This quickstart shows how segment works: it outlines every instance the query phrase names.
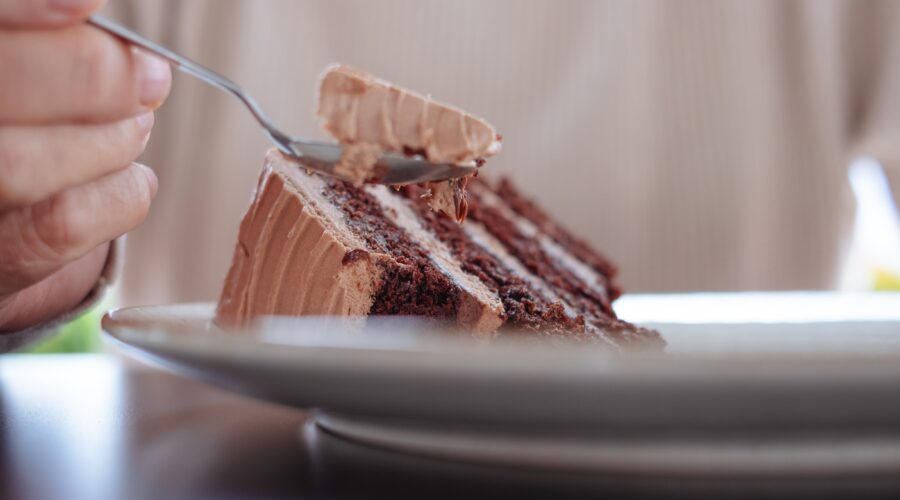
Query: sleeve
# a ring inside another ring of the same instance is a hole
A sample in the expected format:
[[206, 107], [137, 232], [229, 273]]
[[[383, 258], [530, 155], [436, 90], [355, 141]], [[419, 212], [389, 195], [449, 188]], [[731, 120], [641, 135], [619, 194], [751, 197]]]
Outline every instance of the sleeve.
[[112, 241], [105, 265], [97, 282], [81, 303], [69, 312], [38, 325], [16, 332], [0, 334], [0, 352], [8, 352], [16, 350], [26, 345], [34, 343], [52, 335], [63, 325], [78, 318], [100, 302], [107, 290], [120, 274], [122, 266], [122, 258], [124, 247], [124, 238]]

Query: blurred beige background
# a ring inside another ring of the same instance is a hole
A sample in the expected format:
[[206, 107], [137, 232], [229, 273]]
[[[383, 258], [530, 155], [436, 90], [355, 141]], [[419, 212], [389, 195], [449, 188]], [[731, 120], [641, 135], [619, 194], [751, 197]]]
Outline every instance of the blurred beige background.
[[[110, 0], [109, 15], [235, 79], [256, 95], [277, 122], [296, 134], [323, 137], [312, 117], [317, 76], [328, 63], [341, 61], [487, 117], [504, 136], [504, 151], [488, 163], [487, 172], [511, 175], [525, 191], [621, 265], [621, 280], [628, 291], [832, 288], [854, 211], [845, 173], [849, 159], [862, 151], [880, 158], [896, 181], [900, 162], [900, 3], [867, 1], [487, 1]], [[240, 217], [248, 203], [268, 144], [254, 121], [236, 101], [185, 76], [177, 76], [171, 99], [158, 113], [155, 133], [143, 160], [158, 171], [160, 191], [146, 224], [129, 236], [123, 290], [126, 304], [216, 299], [230, 259]]]

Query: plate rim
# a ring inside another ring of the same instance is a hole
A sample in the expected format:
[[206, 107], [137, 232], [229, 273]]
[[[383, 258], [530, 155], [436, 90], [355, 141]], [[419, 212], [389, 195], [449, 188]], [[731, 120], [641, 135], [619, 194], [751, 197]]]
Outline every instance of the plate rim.
[[[613, 352], [602, 347], [579, 345], [569, 348], [543, 351], [529, 347], [519, 351], [515, 345], [513, 350], [520, 358], [510, 364], [485, 366], [481, 356], [491, 356], [489, 351], [474, 349], [462, 358], [453, 353], [454, 359], [478, 370], [505, 370], [521, 366], [523, 360], [542, 369], [544, 374], [550, 371], [563, 375], [579, 375], [587, 369], [593, 375], [614, 376], [619, 372], [631, 377], [637, 372], [643, 377], [662, 376], [685, 380], [704, 380], [709, 369], [717, 369], [722, 377], [753, 377], [759, 380], [782, 376], [784, 371], [828, 369], [824, 376], [834, 375], [844, 379], [849, 375], [884, 377], [888, 375], [900, 376], [900, 351], [884, 353], [820, 353], [813, 355], [797, 355], [793, 353], [756, 353], [729, 355], [718, 353], [660, 353], [640, 351]], [[167, 332], [142, 333], [128, 323], [131, 315], [139, 315], [146, 311], [163, 310], [174, 308], [204, 308], [209, 311], [206, 321], [211, 321], [214, 302], [190, 302], [166, 305], [132, 306], [111, 309], [101, 319], [103, 333], [126, 345], [139, 348], [176, 346], [181, 350], [203, 357], [212, 352], [239, 359], [248, 347], [266, 354], [272, 362], [294, 363], [298, 356], [311, 363], [316, 364], [318, 354], [356, 357], [357, 366], [371, 367], [384, 365], [379, 356], [415, 355], [428, 357], [425, 369], [438, 367], [435, 363], [447, 359], [447, 353], [436, 350], [400, 350], [329, 346], [299, 346], [262, 342], [253, 335], [245, 335], [238, 331], [207, 332], [203, 335], [186, 335]], [[207, 350], [212, 340], [217, 341], [215, 350]], [[526, 370], [521, 376], [529, 376], [534, 370]], [[501, 362], [509, 361], [511, 356], [503, 356]], [[568, 363], [558, 364], [562, 355]], [[735, 324], [721, 324], [733, 328]], [[702, 324], [707, 327], [717, 324]]]
[[[445, 364], [423, 363], [421, 352], [374, 352], [333, 349], [326, 353], [308, 348], [286, 349], [281, 345], [256, 346], [256, 351], [247, 351], [242, 339], [231, 334], [214, 339], [232, 341], [211, 344], [208, 336], [141, 332], [115, 322], [130, 315], [147, 313], [147, 306], [115, 311], [103, 322], [108, 337], [126, 346], [129, 353], [151, 360], [173, 371], [235, 392], [303, 408], [322, 407], [337, 412], [376, 416], [407, 415], [413, 418], [462, 419], [512, 422], [516, 425], [533, 425], [539, 419], [589, 428], [601, 422], [606, 428], [653, 425], [659, 412], [668, 414], [664, 424], [681, 428], [700, 425], [719, 425], [725, 428], [765, 426], [770, 419], [786, 418], [778, 425], [815, 419], [829, 425], [891, 425], [900, 422], [900, 405], [884, 395], [900, 393], [900, 364], [892, 359], [885, 363], [844, 364], [841, 371], [819, 361], [798, 376], [797, 363], [782, 364], [780, 370], [789, 370], [788, 379], [776, 369], [762, 369], [751, 360], [739, 371], [733, 362], [717, 362], [716, 367], [729, 366], [730, 373], [719, 373], [681, 356], [678, 363], [660, 363], [660, 357], [639, 359], [614, 356], [601, 363], [581, 351], [582, 364], [559, 364], [559, 358], [545, 355], [545, 372], [519, 360], [491, 366], [474, 357], [435, 356]], [[451, 387], [461, 392], [449, 398], [456, 405], [485, 405], [451, 408], [436, 391]], [[847, 394], [858, 408], [869, 408], [868, 414], [847, 413]], [[811, 401], [794, 403], [800, 389]], [[211, 303], [192, 305], [205, 309], [211, 318]], [[610, 407], [608, 398], [616, 398], [621, 408]], [[715, 406], [711, 401], [725, 401], [729, 407]], [[567, 408], [572, 414], [559, 415], [559, 408]], [[264, 363], [256, 356], [265, 347]], [[176, 304], [158, 308], [184, 307], [192, 304]], [[836, 412], [824, 419], [817, 412]], [[420, 408], [426, 400], [435, 407]], [[511, 411], [525, 412], [511, 417]], [[409, 366], [416, 369], [410, 378]]]

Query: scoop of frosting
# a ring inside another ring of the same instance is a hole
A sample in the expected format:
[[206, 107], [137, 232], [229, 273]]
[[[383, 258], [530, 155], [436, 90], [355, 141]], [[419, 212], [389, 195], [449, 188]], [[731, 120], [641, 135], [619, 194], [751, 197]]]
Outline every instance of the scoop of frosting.
[[384, 151], [421, 154], [431, 161], [437, 163], [469, 164], [477, 160], [489, 157], [500, 151], [501, 143], [495, 129], [482, 119], [461, 110], [391, 84], [360, 71], [339, 65], [328, 67], [320, 80], [318, 114], [322, 128], [342, 144], [376, 144]]

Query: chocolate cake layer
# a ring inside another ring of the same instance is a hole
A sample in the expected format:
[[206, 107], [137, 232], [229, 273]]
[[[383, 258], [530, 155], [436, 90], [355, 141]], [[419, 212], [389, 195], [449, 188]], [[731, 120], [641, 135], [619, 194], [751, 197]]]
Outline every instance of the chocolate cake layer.
[[[638, 328], [618, 319], [612, 307], [612, 289], [618, 297], [618, 287], [612, 284], [616, 269], [610, 265], [601, 266], [608, 274], [603, 274], [597, 265], [592, 266], [578, 258], [575, 254], [588, 255], [592, 264], [608, 263], [608, 261], [548, 217], [532, 202], [519, 193], [509, 180], [500, 180], [495, 191], [483, 178], [471, 184], [470, 195], [470, 218], [480, 223], [505, 246], [512, 258], [519, 262], [556, 292], [567, 308], [584, 317], [586, 331], [609, 336], [618, 344], [645, 343], [651, 345], [665, 345], [657, 332]], [[526, 217], [512, 207], [530, 207], [532, 217]], [[571, 246], [581, 246], [575, 251], [570, 250]], [[540, 226], [536, 225], [532, 220], [539, 220]]]
[[563, 227], [557, 224], [541, 209], [533, 202], [519, 193], [510, 180], [503, 178], [493, 187], [493, 191], [514, 211], [531, 222], [552, 238], [569, 252], [586, 264], [592, 267], [608, 279], [607, 285], [616, 290], [615, 297], [619, 295], [617, 286], [610, 279], [617, 274], [617, 268], [606, 258], [599, 254], [581, 239], [573, 235]]
[[[524, 268], [517, 269], [519, 274], [507, 266], [512, 260], [509, 255], [499, 256], [489, 250], [488, 235], [480, 228], [475, 228], [479, 223], [470, 220], [463, 226], [432, 210], [421, 196], [421, 190], [413, 186], [397, 192], [413, 207], [425, 226], [441, 240], [460, 263], [463, 270], [479, 279], [500, 298], [508, 325], [550, 335], [561, 334], [577, 334], [584, 331], [583, 317], [575, 315], [567, 315], [565, 306], [559, 301], [548, 298], [553, 295], [548, 288], [539, 288], [537, 278], [527, 279], [520, 274], [528, 274]], [[480, 238], [486, 242], [473, 244], [472, 231], [480, 231]], [[505, 256], [507, 264], [499, 259]]]
[[380, 185], [357, 186], [310, 175], [275, 151], [269, 153], [256, 198], [243, 219], [233, 261], [219, 304], [216, 321], [225, 325], [240, 325], [262, 314], [416, 315], [447, 321], [471, 332], [521, 332], [602, 342], [618, 346], [636, 344], [663, 345], [657, 334], [620, 321], [610, 306], [615, 268], [600, 255], [562, 229], [506, 181], [495, 185], [476, 180], [469, 192], [470, 218], [462, 226], [442, 213], [434, 212], [422, 195], [423, 188], [411, 187], [399, 191]]

